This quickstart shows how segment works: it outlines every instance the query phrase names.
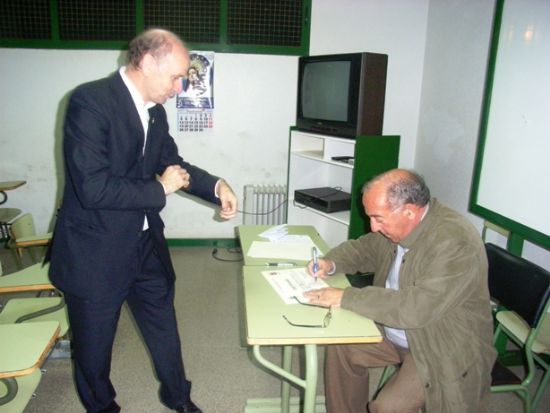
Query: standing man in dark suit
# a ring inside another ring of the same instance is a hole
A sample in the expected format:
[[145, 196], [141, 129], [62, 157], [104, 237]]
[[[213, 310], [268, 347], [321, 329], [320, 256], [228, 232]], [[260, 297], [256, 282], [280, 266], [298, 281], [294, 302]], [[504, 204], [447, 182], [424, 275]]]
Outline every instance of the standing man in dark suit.
[[166, 113], [162, 105], [170, 98], [181, 92], [182, 80], [189, 68], [189, 54], [182, 41], [173, 33], [159, 29], [150, 29], [132, 40], [128, 52], [127, 65], [110, 77], [79, 86], [70, 97], [64, 127], [65, 189], [49, 254], [51, 258], [50, 275], [52, 281], [65, 294], [71, 326], [76, 387], [87, 412], [94, 413], [120, 412], [120, 408], [115, 401], [116, 394], [109, 377], [113, 342], [122, 304], [127, 302], [151, 355], [160, 385], [159, 397], [164, 405], [178, 412], [202, 412], [190, 399], [191, 384], [185, 375], [174, 308], [174, 287], [175, 275], [163, 231], [164, 226], [159, 213], [165, 205], [167, 196], [181, 190], [221, 206], [220, 216], [225, 219], [235, 217], [237, 210], [237, 198], [226, 181], [182, 160], [169, 130]]

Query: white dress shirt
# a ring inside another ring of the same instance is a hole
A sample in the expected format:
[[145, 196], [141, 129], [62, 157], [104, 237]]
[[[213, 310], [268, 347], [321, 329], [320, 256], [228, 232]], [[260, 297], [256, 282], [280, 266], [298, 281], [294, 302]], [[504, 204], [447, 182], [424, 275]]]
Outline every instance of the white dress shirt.
[[[398, 244], [396, 256], [389, 273], [385, 286], [387, 288], [395, 290], [399, 290], [399, 272], [402, 261], [404, 254], [409, 250], [405, 248]], [[404, 330], [402, 329], [393, 328], [384, 326], [385, 333], [387, 338], [393, 343], [399, 346], [404, 348], [408, 348], [408, 343], [406, 335]]]
[[[156, 105], [154, 102], [145, 102], [142, 96], [130, 79], [126, 75], [126, 66], [122, 66], [119, 70], [119, 74], [120, 74], [124, 83], [129, 91], [138, 113], [144, 132], [144, 143], [142, 149], [142, 153], [144, 153], [147, 141], [147, 136], [149, 120], [149, 109]], [[147, 217], [145, 216], [144, 220], [143, 231], [147, 230], [149, 228], [148, 226]]]

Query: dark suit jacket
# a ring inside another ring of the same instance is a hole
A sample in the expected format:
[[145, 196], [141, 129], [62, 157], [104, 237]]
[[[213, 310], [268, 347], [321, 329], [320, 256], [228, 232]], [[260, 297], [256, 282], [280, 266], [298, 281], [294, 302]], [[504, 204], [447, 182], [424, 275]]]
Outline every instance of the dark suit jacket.
[[171, 280], [175, 277], [163, 232], [164, 225], [159, 214], [166, 201], [162, 185], [154, 178], [156, 174], [161, 175], [167, 166], [178, 163], [190, 173], [191, 184], [187, 192], [211, 202], [220, 203], [213, 192], [218, 178], [186, 162], [179, 156], [176, 144], [169, 134], [166, 112], [160, 104], [150, 109], [149, 127], [145, 151], [143, 155], [144, 131], [132, 98], [120, 75], [116, 75], [79, 86], [72, 94], [68, 105], [64, 128], [65, 185], [62, 203], [57, 219], [49, 254], [51, 260], [50, 279], [61, 291], [85, 298], [99, 299], [108, 291], [125, 289], [129, 284], [138, 267], [137, 246], [146, 215], [156, 248]]

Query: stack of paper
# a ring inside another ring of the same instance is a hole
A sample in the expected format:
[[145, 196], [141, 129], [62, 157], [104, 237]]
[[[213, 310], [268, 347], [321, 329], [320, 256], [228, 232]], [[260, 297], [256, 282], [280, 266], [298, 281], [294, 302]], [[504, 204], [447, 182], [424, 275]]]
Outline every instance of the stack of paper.
[[268, 242], [254, 241], [248, 251], [248, 256], [255, 258], [279, 259], [289, 261], [308, 261], [312, 259], [312, 248], [315, 246], [319, 250], [315, 243], [307, 236], [302, 238], [291, 241], [287, 240], [282, 240], [274, 242]]
[[271, 228], [259, 234], [260, 237], [268, 239], [270, 241], [276, 241], [282, 238], [288, 234], [288, 229], [286, 224], [281, 224], [283, 225], [278, 225]]

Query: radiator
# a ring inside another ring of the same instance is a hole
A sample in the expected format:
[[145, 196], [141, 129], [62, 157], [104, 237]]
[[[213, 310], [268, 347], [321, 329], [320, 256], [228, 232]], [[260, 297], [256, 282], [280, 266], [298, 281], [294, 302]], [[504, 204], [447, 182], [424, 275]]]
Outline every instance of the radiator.
[[244, 185], [243, 212], [243, 223], [250, 225], [277, 225], [286, 223], [286, 215], [287, 207], [286, 203], [287, 197], [287, 190], [285, 185]]

